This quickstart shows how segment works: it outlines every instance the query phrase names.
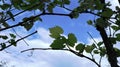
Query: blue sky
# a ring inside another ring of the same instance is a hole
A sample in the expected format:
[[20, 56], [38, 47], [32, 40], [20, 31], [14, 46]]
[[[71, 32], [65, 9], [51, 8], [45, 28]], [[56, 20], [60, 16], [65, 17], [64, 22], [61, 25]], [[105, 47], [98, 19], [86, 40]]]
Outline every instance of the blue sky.
[[[96, 65], [88, 60], [83, 58], [78, 57], [75, 55], [69, 52], [63, 51], [34, 51], [32, 57], [31, 55], [31, 51], [23, 53], [20, 53], [21, 50], [27, 49], [33, 47], [39, 47], [44, 48], [49, 47], [50, 43], [52, 43], [53, 39], [49, 37], [49, 32], [48, 28], [53, 27], [57, 25], [62, 27], [64, 30], [64, 35], [67, 35], [69, 33], [74, 33], [78, 39], [79, 42], [83, 42], [84, 43], [89, 44], [93, 42], [89, 35], [86, 33], [88, 32], [92, 33], [91, 34], [95, 39], [97, 41], [101, 40], [99, 36], [99, 34], [95, 29], [94, 27], [87, 25], [86, 20], [92, 19], [95, 17], [89, 14], [83, 14], [78, 17], [80, 18], [74, 19], [70, 19], [69, 17], [57, 16], [42, 16], [43, 22], [39, 22], [35, 23], [34, 28], [27, 32], [23, 27], [20, 27], [16, 28], [17, 33], [22, 36], [24, 36], [28, 34], [29, 33], [33, 32], [34, 30], [38, 30], [38, 34], [36, 34], [33, 36], [27, 39], [26, 38], [26, 42], [30, 45], [28, 47], [23, 41], [19, 42], [17, 47], [13, 47], [15, 46], [9, 48], [4, 51], [0, 52], [0, 60], [5, 61], [7, 62], [9, 67], [12, 65], [15, 65], [17, 67], [51, 67], [88, 67], [90, 64], [92, 67], [96, 67]], [[14, 22], [10, 20], [7, 22], [10, 22], [10, 24], [14, 24], [21, 20], [22, 18], [20, 17], [29, 15], [32, 13], [25, 13], [18, 16], [15, 18], [18, 19]], [[72, 6], [67, 6], [71, 8], [71, 9], [78, 5], [77, 3], [76, 5], [75, 0], [72, 0]], [[68, 11], [58, 8], [56, 8], [55, 11], [56, 12], [62, 11], [64, 13], [68, 13]], [[103, 67], [107, 67], [108, 63], [105, 58], [102, 62], [103, 62]], [[8, 30], [7, 31], [0, 33], [1, 34], [5, 34], [14, 31]], [[111, 0], [111, 1], [115, 6], [116, 4], [116, 0]], [[100, 57], [96, 56], [94, 57], [98, 58]], [[84, 55], [88, 55], [88, 56], [90, 55], [86, 54]], [[112, 6], [111, 8], [113, 8]]]

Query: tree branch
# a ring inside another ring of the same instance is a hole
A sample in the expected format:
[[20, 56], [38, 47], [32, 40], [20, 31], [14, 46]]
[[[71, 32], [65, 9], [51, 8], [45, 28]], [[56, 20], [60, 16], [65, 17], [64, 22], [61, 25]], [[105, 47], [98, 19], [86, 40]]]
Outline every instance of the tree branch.
[[[109, 18], [109, 17], [105, 17], [95, 13], [91, 11], [86, 10], [86, 11], [79, 12], [80, 14], [83, 13], [87, 13], [91, 14], [104, 18]], [[70, 9], [65, 7], [61, 7], [69, 11], [74, 11]], [[114, 17], [110, 17], [111, 20], [112, 19], [117, 19]], [[59, 6], [58, 5], [58, 7], [59, 7]]]
[[46, 48], [32, 48], [28, 49], [21, 51], [21, 53], [31, 50], [61, 50], [70, 51], [67, 49], [58, 49]]
[[69, 51], [76, 55], [80, 57], [83, 57], [93, 62], [99, 67], [101, 66], [95, 61], [95, 60], [88, 57], [82, 54], [80, 54], [80, 53], [75, 51], [71, 49], [57, 49], [53, 48], [55, 49], [49, 48], [29, 48], [31, 49], [27, 49], [20, 52], [22, 53], [30, 50], [62, 50]]
[[[36, 4], [20, 12], [12, 16], [15, 17], [25, 12], [30, 9], [40, 5], [40, 2]], [[5, 20], [6, 21], [11, 19], [12, 18], [10, 17]]]
[[[45, 15], [54, 15], [65, 16], [69, 16], [69, 14], [65, 14], [55, 13], [42, 13], [40, 14], [39, 14], [33, 17], [32, 19], [34, 19], [40, 16]], [[17, 24], [7, 27], [0, 29], [0, 31], [6, 30], [14, 27], [20, 26], [24, 23], [30, 20], [26, 20], [26, 21], [21, 22]]]
[[[14, 42], [16, 43], [32, 35], [38, 32], [36, 31], [32, 33], [19, 39]], [[14, 44], [11, 44], [5, 47], [6, 48], [1, 48], [0, 51], [1, 51], [13, 45]]]
[[108, 60], [111, 65], [111, 67], [119, 67], [117, 63], [117, 58], [116, 53], [113, 47], [113, 45], [108, 37], [106, 32], [104, 28], [103, 28], [98, 25], [97, 24], [96, 28], [100, 33], [101, 36], [103, 41], [106, 48], [107, 53], [108, 57]]

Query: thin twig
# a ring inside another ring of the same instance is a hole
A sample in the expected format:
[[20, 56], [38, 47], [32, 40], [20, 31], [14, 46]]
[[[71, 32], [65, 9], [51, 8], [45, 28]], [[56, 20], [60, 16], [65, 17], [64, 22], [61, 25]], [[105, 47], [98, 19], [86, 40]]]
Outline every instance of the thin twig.
[[96, 48], [98, 48], [97, 45], [98, 44], [93, 37], [89, 32], [87, 32], [88, 34], [92, 39], [96, 45], [95, 44]]
[[[12, 29], [17, 36], [21, 38], [22, 38], [16, 31], [13, 27]], [[23, 39], [23, 40], [26, 44], [28, 46], [30, 45]]]
[[21, 51], [21, 53], [32, 50], [63, 50], [70, 51], [67, 49], [57, 49], [53, 48], [55, 49], [51, 48], [32, 48], [28, 49]]
[[102, 56], [101, 55], [99, 62], [100, 67], [101, 66]]

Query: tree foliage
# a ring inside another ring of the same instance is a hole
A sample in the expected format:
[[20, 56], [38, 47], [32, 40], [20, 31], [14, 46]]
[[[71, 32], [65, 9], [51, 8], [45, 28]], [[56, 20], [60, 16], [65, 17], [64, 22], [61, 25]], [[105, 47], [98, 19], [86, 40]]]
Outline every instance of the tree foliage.
[[[86, 58], [90, 60], [95, 63], [98, 67], [101, 67], [101, 63], [99, 63], [95, 60], [94, 55], [98, 55], [101, 57], [99, 61], [101, 61], [101, 58], [106, 56], [106, 59], [107, 57], [109, 62], [111, 66], [112, 67], [119, 67], [118, 65], [117, 58], [119, 58], [120, 56], [120, 49], [116, 47], [114, 47], [115, 44], [120, 41], [120, 31], [119, 33], [120, 27], [120, 9], [117, 5], [116, 8], [115, 6], [116, 10], [111, 10], [113, 9], [109, 8], [111, 6], [110, 2], [106, 3], [104, 3], [100, 0], [78, 0], [79, 5], [73, 9], [68, 8], [65, 6], [71, 5], [71, 0], [0, 0], [0, 32], [4, 32], [6, 30], [16, 27], [20, 26], [25, 28], [28, 32], [31, 29], [36, 22], [37, 21], [42, 21], [41, 16], [46, 15], [51, 15], [64, 16], [74, 19], [78, 18], [80, 15], [81, 14], [85, 13], [86, 14], [88, 13], [92, 15], [94, 15], [98, 18], [92, 19], [87, 21], [88, 24], [93, 26], [100, 34], [102, 39], [103, 40], [97, 43], [95, 41], [93, 44], [89, 45], [82, 43], [78, 43], [78, 41], [74, 33], [69, 33], [67, 36], [67, 37], [62, 34], [64, 34], [64, 30], [59, 26], [54, 26], [56, 27], [49, 28], [50, 34], [51, 37], [55, 39], [54, 40], [52, 44], [50, 46], [52, 50], [66, 50], [71, 52], [77, 55], [77, 56]], [[36, 31], [28, 35], [17, 40], [16, 37], [17, 35], [13, 33], [9, 33], [9, 35], [1, 34], [0, 35], [0, 39], [6, 41], [4, 42], [0, 42], [0, 51], [1, 51], [11, 46], [16, 46], [18, 45], [17, 42], [22, 40], [38, 32]], [[23, 17], [23, 21], [22, 19], [21, 22], [19, 22], [13, 25], [14, 24], [9, 24], [9, 22], [8, 20], [16, 21], [15, 17], [25, 12], [29, 12], [36, 11], [39, 10], [39, 13], [36, 15], [32, 15], [28, 17]], [[69, 13], [57, 13], [53, 10], [57, 7], [59, 7], [67, 10], [71, 12]], [[92, 58], [90, 57], [85, 56], [84, 53], [88, 53], [91, 54]], [[107, 34], [106, 29], [108, 29], [109, 27], [110, 35]], [[14, 13], [15, 10], [19, 11], [18, 13]], [[113, 32], [110, 31], [113, 30]], [[94, 41], [94, 38], [93, 39]]]

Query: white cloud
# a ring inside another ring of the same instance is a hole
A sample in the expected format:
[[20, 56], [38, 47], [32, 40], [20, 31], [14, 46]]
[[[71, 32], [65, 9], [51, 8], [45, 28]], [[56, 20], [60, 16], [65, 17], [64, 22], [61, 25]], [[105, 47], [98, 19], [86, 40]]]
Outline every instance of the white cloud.
[[106, 0], [106, 2], [109, 2], [113, 5], [109, 8], [113, 8], [111, 9], [115, 10], [115, 6], [119, 6], [118, 0]]
[[[94, 40], [90, 38], [87, 39], [89, 45], [90, 44], [91, 45], [92, 44], [96, 42], [98, 43], [99, 42], [103, 40], [99, 37], [98, 38], [94, 38]], [[95, 39], [95, 42], [94, 41]]]
[[44, 29], [45, 28], [38, 28], [38, 34], [40, 35], [40, 39], [45, 42], [50, 43], [53, 39], [48, 35], [50, 35], [49, 31]]
[[[80, 64], [81, 66], [82, 67], [86, 67], [81, 65], [82, 63], [83, 62], [78, 63], [74, 63], [72, 62], [85, 61], [83, 60], [79, 60], [77, 56], [68, 52], [62, 51], [35, 51], [32, 53], [34, 53], [31, 57], [27, 55], [32, 55], [30, 54], [31, 52], [32, 51], [29, 51], [24, 53], [20, 53], [21, 50], [25, 50], [26, 49], [35, 47], [40, 48], [38, 47], [42, 48], [49, 47], [49, 46], [53, 39], [49, 37], [49, 33], [48, 30], [47, 30], [43, 28], [39, 28], [38, 31], [38, 35], [39, 39], [38, 37], [37, 39], [33, 37], [32, 39], [26, 39], [26, 41], [29, 45], [28, 47], [23, 41], [19, 42], [18, 43], [17, 47], [15, 47], [13, 46], [7, 49], [6, 48], [6, 52], [4, 51], [0, 52], [0, 59], [1, 57], [0, 61], [6, 60], [7, 61], [9, 66], [15, 65], [17, 67], [41, 67], [45, 66], [46, 67], [56, 67], [67, 66], [71, 67], [69, 66], [73, 67], [76, 66]], [[19, 31], [20, 34], [24, 36], [22, 33], [22, 31], [17, 30], [15, 31]], [[26, 36], [26, 33], [25, 34]], [[7, 52], [9, 53], [6, 53]]]

